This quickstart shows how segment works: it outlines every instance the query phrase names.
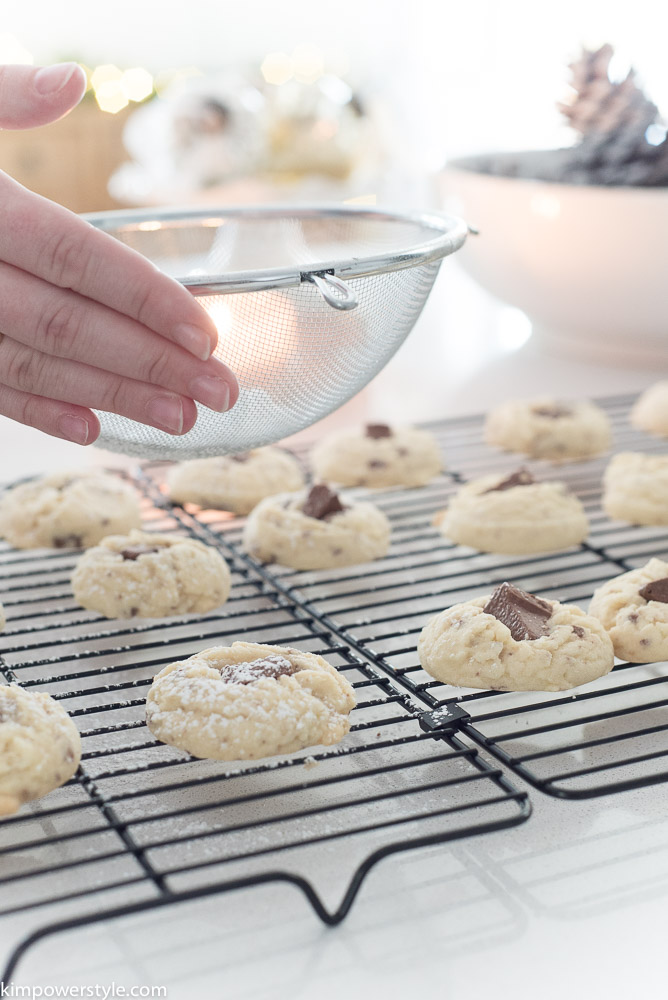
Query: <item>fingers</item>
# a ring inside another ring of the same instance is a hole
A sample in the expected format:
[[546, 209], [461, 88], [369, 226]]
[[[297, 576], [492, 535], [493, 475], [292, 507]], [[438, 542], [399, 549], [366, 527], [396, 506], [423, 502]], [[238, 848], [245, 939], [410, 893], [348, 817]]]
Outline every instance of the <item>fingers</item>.
[[42, 68], [20, 65], [0, 65], [0, 128], [17, 129], [31, 128], [53, 122], [64, 116], [81, 100], [86, 88], [86, 78], [82, 69], [75, 63], [63, 63]]
[[0, 264], [0, 328], [8, 337], [48, 355], [81, 362], [103, 370], [144, 382], [155, 384], [196, 400], [217, 411], [227, 410], [237, 400], [238, 390], [236, 380], [228, 367], [213, 357], [206, 362], [199, 361], [179, 347], [166, 342], [160, 335], [141, 326], [138, 322], [65, 289], [56, 288], [10, 265]]
[[146, 258], [62, 207], [27, 190], [5, 175], [0, 175], [0, 203], [3, 209], [3, 224], [0, 228], [0, 259], [61, 288], [68, 288], [135, 320], [203, 360], [209, 357], [217, 342], [217, 330], [212, 320], [191, 294], [175, 280], [160, 272]]
[[100, 430], [99, 420], [91, 411], [83, 407], [33, 395], [0, 385], [0, 414], [16, 421], [36, 428], [50, 435], [84, 445], [90, 444], [98, 437]]
[[159, 389], [152, 385], [106, 372], [88, 365], [52, 357], [20, 344], [7, 336], [0, 338], [0, 372], [3, 385], [34, 396], [41, 396], [84, 407], [117, 413], [139, 422], [151, 425], [174, 435], [184, 434], [194, 426], [198, 414], [193, 400], [178, 394]]

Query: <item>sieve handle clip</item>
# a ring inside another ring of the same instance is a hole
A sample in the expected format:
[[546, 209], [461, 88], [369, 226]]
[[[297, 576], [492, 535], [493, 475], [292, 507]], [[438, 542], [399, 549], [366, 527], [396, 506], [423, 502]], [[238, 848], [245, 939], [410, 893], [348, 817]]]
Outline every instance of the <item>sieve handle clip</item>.
[[358, 299], [346, 283], [330, 271], [310, 272], [302, 274], [302, 279], [314, 283], [327, 304], [338, 310], [348, 310], [356, 308], [358, 304]]

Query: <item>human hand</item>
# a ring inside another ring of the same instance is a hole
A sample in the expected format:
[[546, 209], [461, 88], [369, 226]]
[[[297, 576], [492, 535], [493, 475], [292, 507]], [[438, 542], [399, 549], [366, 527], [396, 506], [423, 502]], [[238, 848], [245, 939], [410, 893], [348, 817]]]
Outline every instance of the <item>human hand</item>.
[[[219, 412], [229, 409], [238, 399], [238, 383], [229, 368], [210, 356], [218, 339], [214, 323], [194, 298], [176, 281], [158, 271], [151, 262], [61, 206], [29, 191], [0, 171], [0, 413], [52, 435], [88, 445], [99, 436], [99, 421], [90, 408], [117, 413], [176, 435], [188, 432], [197, 420], [195, 400]], [[38, 69], [27, 66], [0, 66], [0, 128], [31, 128], [59, 119], [78, 103], [85, 90], [85, 73], [74, 63]]]

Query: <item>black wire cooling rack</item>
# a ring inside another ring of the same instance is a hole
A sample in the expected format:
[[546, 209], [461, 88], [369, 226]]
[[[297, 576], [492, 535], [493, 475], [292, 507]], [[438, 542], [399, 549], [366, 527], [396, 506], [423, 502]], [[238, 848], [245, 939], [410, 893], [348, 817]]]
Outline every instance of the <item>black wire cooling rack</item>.
[[[218, 613], [157, 621], [108, 621], [73, 604], [69, 580], [77, 553], [0, 549], [0, 598], [8, 614], [0, 669], [6, 678], [59, 699], [81, 729], [84, 751], [80, 771], [67, 785], [0, 824], [0, 932], [9, 956], [3, 979], [8, 981], [24, 951], [42, 936], [93, 922], [264, 882], [282, 881], [299, 887], [323, 921], [334, 925], [346, 916], [369, 869], [388, 854], [510, 827], [529, 818], [529, 799], [506, 778], [508, 768], [544, 792], [567, 799], [596, 796], [668, 780], [668, 688], [665, 664], [618, 664], [610, 675], [573, 692], [551, 694], [466, 691], [440, 685], [420, 669], [416, 653], [417, 634], [430, 616], [448, 606], [484, 593], [506, 578], [540, 595], [585, 606], [597, 584], [654, 556], [668, 558], [668, 528], [639, 528], [608, 521], [600, 509], [600, 480], [607, 458], [558, 467], [527, 461], [537, 478], [564, 479], [584, 501], [593, 527], [587, 543], [561, 553], [535, 557], [494, 557], [451, 545], [433, 526], [433, 518], [463, 481], [490, 471], [511, 472], [520, 462], [483, 445], [479, 417], [429, 425], [442, 444], [449, 471], [424, 489], [374, 492], [373, 498], [392, 520], [393, 540], [389, 556], [366, 567], [303, 573], [257, 563], [240, 546], [243, 522], [223, 512], [171, 507], [162, 488], [164, 466], [149, 465], [133, 477], [144, 498], [146, 530], [182, 532], [219, 547], [233, 571], [232, 597]], [[165, 664], [213, 644], [242, 639], [295, 646], [322, 654], [349, 677], [359, 699], [350, 735], [337, 747], [235, 766], [193, 759], [155, 741], [145, 727], [143, 706], [153, 675]], [[628, 421], [629, 398], [600, 400], [613, 422], [615, 450], [663, 451], [664, 443], [631, 430]]]
[[[145, 499], [145, 529], [183, 533], [221, 545], [233, 575], [232, 596], [218, 613], [156, 621], [108, 621], [74, 604], [69, 579], [78, 554], [65, 551], [16, 551], [0, 545], [0, 599], [8, 615], [7, 629], [0, 637], [0, 668], [5, 680], [48, 693], [61, 702], [82, 731], [83, 755], [79, 772], [67, 785], [0, 823], [0, 935], [7, 962], [1, 981], [9, 982], [25, 949], [46, 935], [94, 922], [260, 883], [282, 881], [299, 887], [324, 923], [334, 924], [345, 918], [367, 873], [381, 859], [396, 852], [505, 828], [526, 820], [530, 811], [526, 793], [515, 789], [499, 768], [483, 760], [477, 749], [454, 733], [447, 719], [435, 720], [427, 707], [290, 596], [270, 572], [214, 536], [203, 520], [179, 509], [159, 509], [164, 500], [149, 478], [139, 472], [135, 480]], [[322, 654], [349, 678], [358, 696], [349, 736], [338, 746], [257, 762], [230, 764], [196, 760], [153, 739], [144, 724], [144, 700], [154, 674], [166, 664], [210, 645], [223, 645], [242, 639], [293, 646]]]
[[[572, 693], [503, 693], [457, 689], [438, 683], [421, 669], [416, 652], [418, 634], [429, 617], [446, 607], [488, 592], [505, 579], [539, 595], [587, 608], [594, 588], [621, 572], [643, 565], [652, 556], [668, 559], [668, 527], [638, 527], [608, 520], [601, 508], [601, 478], [609, 457], [557, 466], [504, 454], [483, 444], [480, 416], [428, 425], [442, 445], [449, 471], [440, 479], [419, 490], [375, 491], [373, 498], [392, 521], [393, 543], [389, 555], [361, 571], [357, 567], [314, 573], [271, 567], [271, 575], [286, 597], [314, 616], [321, 624], [435, 713], [433, 719], [447, 718], [458, 729], [534, 787], [560, 798], [588, 798], [668, 780], [668, 665], [618, 663], [611, 674]], [[537, 479], [561, 479], [583, 500], [592, 528], [587, 543], [556, 554], [517, 557], [483, 554], [448, 543], [433, 526], [433, 519], [463, 482], [490, 472], [509, 473], [521, 465], [529, 467]], [[614, 451], [666, 452], [666, 442], [630, 428], [628, 417], [632, 397], [598, 399], [611, 418]], [[205, 512], [201, 519], [212, 537], [222, 539], [231, 550], [239, 551], [242, 523], [217, 512]], [[159, 468], [152, 473], [160, 481]]]

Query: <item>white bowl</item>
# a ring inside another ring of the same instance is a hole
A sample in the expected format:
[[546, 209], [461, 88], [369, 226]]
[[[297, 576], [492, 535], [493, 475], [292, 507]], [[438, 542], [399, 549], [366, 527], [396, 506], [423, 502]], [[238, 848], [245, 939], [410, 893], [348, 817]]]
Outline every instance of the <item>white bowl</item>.
[[[535, 335], [560, 352], [638, 366], [668, 360], [668, 188], [636, 188], [576, 185], [531, 179], [532, 170], [539, 172], [545, 157], [555, 158], [556, 151], [489, 154], [450, 161], [442, 176], [445, 207], [466, 219], [480, 234], [469, 239], [457, 258], [461, 264], [486, 290], [505, 302], [523, 310], [532, 320]], [[488, 163], [515, 165], [523, 176], [502, 176], [483, 172]]]

